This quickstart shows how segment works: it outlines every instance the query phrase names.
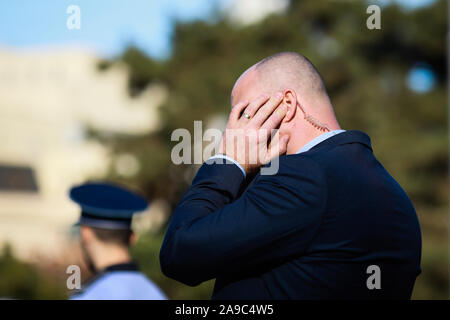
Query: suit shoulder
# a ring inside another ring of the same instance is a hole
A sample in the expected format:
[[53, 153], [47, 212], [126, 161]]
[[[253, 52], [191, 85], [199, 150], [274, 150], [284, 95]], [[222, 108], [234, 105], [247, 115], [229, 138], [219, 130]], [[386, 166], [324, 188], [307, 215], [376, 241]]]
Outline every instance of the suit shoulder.
[[[273, 174], [268, 174], [266, 175], [261, 172], [258, 178], [255, 182], [258, 183], [263, 183], [267, 182], [271, 185], [277, 185], [294, 190], [298, 190], [299, 188], [306, 189], [314, 189], [316, 193], [323, 193], [326, 189], [326, 185], [327, 185], [325, 173], [317, 161], [306, 155], [302, 154], [295, 154], [293, 155], [287, 155], [279, 157], [278, 170]], [[274, 166], [273, 162], [271, 165]]]
[[294, 154], [292, 155], [284, 155], [279, 158], [279, 173], [283, 175], [284, 174], [290, 174], [295, 176], [311, 175], [315, 175], [319, 178], [323, 177], [323, 171], [321, 166], [319, 162], [315, 159], [305, 154]]

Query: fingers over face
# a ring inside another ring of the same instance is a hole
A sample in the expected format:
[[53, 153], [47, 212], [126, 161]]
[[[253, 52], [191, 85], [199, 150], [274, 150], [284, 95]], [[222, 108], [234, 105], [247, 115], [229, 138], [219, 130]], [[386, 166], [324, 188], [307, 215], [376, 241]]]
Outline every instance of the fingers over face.
[[251, 117], [249, 118], [253, 118], [254, 116], [263, 105], [269, 100], [270, 96], [271, 95], [264, 94], [260, 96], [253, 101], [246, 107], [245, 112], [247, 114]]
[[280, 124], [286, 115], [287, 111], [287, 106], [284, 104], [279, 104], [277, 108], [275, 110], [270, 116], [264, 123], [261, 127], [261, 129], [264, 129], [270, 132], [272, 130], [278, 128]]
[[282, 100], [282, 94], [283, 93], [279, 92], [272, 96], [271, 96], [269, 100], [262, 106], [259, 109], [253, 117], [251, 121], [252, 126], [256, 127], [260, 127], [268, 118], [278, 106]]
[[229, 119], [234, 122], [238, 121], [243, 110], [248, 106], [249, 102], [247, 101], [241, 101], [243, 102], [239, 102], [235, 105], [232, 108]]

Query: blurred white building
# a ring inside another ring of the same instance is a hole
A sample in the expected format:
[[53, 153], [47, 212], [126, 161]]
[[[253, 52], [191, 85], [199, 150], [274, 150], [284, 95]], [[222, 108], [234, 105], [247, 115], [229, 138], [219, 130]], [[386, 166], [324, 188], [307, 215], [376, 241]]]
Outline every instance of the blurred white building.
[[269, 15], [272, 14], [276, 14], [284, 12], [289, 7], [289, 0], [263, 0], [265, 1], [257, 0], [229, 0], [223, 2], [222, 8], [226, 15], [232, 22], [238, 26], [255, 24], [259, 22]]
[[[67, 193], [72, 185], [84, 182], [87, 178], [100, 177], [107, 171], [112, 160], [108, 150], [102, 145], [86, 137], [86, 128], [91, 127], [117, 133], [136, 134], [146, 133], [156, 128], [158, 124], [156, 109], [165, 97], [165, 91], [159, 87], [150, 88], [137, 98], [131, 99], [127, 92], [127, 74], [124, 67], [117, 66], [105, 72], [99, 72], [97, 68], [98, 59], [89, 52], [72, 50], [26, 51], [17, 52], [0, 49], [0, 245], [10, 242], [15, 253], [22, 258], [31, 258], [35, 252], [48, 255], [58, 255], [65, 246], [70, 225], [77, 221], [78, 209], [69, 199]], [[138, 163], [126, 155], [120, 167], [126, 174], [128, 162], [132, 174], [138, 173]]]

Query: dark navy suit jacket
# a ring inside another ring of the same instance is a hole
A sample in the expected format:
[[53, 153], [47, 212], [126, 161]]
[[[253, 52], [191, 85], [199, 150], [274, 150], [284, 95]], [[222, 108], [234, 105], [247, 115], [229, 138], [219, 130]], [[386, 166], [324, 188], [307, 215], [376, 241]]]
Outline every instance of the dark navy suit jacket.
[[[369, 136], [359, 131], [346, 131], [320, 143], [304, 153], [279, 157], [279, 172], [275, 175], [257, 175], [250, 183], [246, 181], [240, 169], [235, 164], [204, 164], [175, 210], [160, 252], [160, 263], [164, 274], [185, 284], [195, 286], [206, 280], [216, 278], [212, 299], [409, 299], [417, 276], [420, 272], [421, 234], [415, 210], [408, 196], [374, 156]], [[366, 282], [373, 272], [367, 268], [373, 264], [379, 267], [380, 289], [369, 289]]]

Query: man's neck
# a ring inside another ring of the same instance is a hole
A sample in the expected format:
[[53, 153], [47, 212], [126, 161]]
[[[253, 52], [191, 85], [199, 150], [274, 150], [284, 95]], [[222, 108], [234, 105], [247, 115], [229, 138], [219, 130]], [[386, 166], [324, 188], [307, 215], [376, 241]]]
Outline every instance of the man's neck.
[[[286, 154], [295, 154], [303, 147], [311, 141], [316, 138], [325, 133], [327, 132], [325, 132], [317, 130], [313, 130], [308, 132], [299, 134], [294, 136], [291, 136], [290, 141], [288, 145]], [[339, 130], [340, 130], [339, 126], [338, 128], [334, 128], [330, 131]]]
[[92, 257], [95, 265], [96, 270], [100, 271], [104, 269], [109, 266], [113, 265], [126, 263], [130, 263], [132, 259], [127, 248], [117, 247], [107, 247], [98, 251], [98, 254], [94, 257]]

